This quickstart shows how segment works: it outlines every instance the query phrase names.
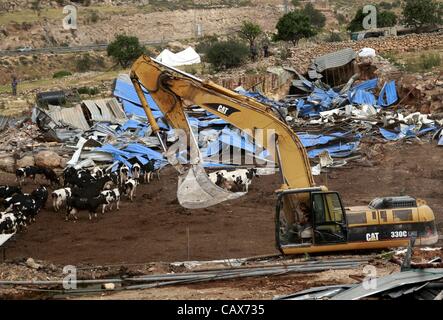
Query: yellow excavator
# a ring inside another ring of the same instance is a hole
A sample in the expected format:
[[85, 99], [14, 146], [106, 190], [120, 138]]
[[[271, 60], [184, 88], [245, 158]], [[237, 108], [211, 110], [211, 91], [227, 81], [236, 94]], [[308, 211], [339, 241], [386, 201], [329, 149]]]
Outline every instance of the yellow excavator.
[[[352, 207], [345, 207], [339, 194], [315, 184], [306, 150], [295, 133], [275, 111], [269, 106], [208, 81], [203, 81], [194, 76], [164, 64], [147, 56], [142, 56], [133, 64], [130, 76], [153, 131], [157, 135], [168, 160], [180, 172], [177, 195], [180, 204], [187, 208], [202, 208], [215, 205], [223, 201], [237, 198], [245, 194], [230, 192], [212, 183], [202, 166], [202, 158], [185, 112], [189, 107], [198, 106], [215, 115], [247, 133], [253, 139], [255, 130], [260, 129], [263, 135], [262, 147], [269, 151], [278, 165], [282, 180], [282, 187], [276, 191], [277, 197], [275, 224], [276, 246], [284, 254], [297, 254], [402, 247], [407, 246], [412, 238], [416, 245], [432, 245], [438, 241], [438, 233], [436, 227], [434, 213], [425, 201], [406, 196], [382, 198], [374, 199], [368, 206]], [[144, 89], [150, 94], [172, 127], [183, 130], [191, 147], [191, 161], [187, 164], [181, 164], [174, 158], [174, 154], [168, 151], [160, 133], [160, 129], [144, 95]]]

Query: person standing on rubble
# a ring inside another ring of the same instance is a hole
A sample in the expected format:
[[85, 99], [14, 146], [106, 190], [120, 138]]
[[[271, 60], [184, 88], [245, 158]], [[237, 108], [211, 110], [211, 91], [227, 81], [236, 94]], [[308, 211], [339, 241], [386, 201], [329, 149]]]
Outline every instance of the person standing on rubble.
[[12, 76], [12, 80], [11, 84], [12, 90], [12, 95], [16, 96], [17, 94], [17, 89], [18, 81], [16, 77], [17, 76]]

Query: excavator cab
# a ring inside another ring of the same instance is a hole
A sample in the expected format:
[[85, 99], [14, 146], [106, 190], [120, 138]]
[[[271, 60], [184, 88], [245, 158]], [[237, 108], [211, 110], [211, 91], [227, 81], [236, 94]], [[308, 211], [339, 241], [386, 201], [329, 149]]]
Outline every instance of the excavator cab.
[[304, 247], [316, 245], [324, 245], [344, 243], [347, 242], [348, 231], [345, 211], [340, 197], [337, 192], [325, 192], [318, 188], [313, 188], [309, 189], [303, 189], [287, 190], [279, 193], [276, 210], [276, 242], [279, 249], [283, 246], [297, 246]]

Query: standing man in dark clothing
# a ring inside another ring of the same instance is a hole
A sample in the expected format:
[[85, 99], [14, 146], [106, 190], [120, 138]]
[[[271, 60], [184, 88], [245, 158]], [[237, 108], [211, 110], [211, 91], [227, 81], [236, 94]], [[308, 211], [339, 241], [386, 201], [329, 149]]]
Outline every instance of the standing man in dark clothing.
[[269, 57], [269, 47], [267, 43], [266, 42], [263, 46], [263, 53], [265, 58]]
[[13, 75], [11, 84], [12, 88], [12, 93], [15, 97], [17, 94], [17, 89], [18, 81], [16, 77], [14, 76]]

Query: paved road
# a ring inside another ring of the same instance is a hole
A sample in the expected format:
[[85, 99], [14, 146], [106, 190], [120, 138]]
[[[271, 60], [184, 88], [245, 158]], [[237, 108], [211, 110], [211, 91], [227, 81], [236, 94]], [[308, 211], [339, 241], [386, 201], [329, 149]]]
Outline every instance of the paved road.
[[[40, 48], [32, 49], [28, 51], [14, 50], [0, 50], [0, 56], [30, 55], [45, 53], [67, 53], [76, 52], [99, 51], [103, 51], [107, 49], [108, 44], [96, 44], [92, 45], [71, 47], [54, 47]], [[159, 41], [149, 41], [140, 43], [143, 45], [159, 45], [163, 43], [167, 43], [168, 40]]]

